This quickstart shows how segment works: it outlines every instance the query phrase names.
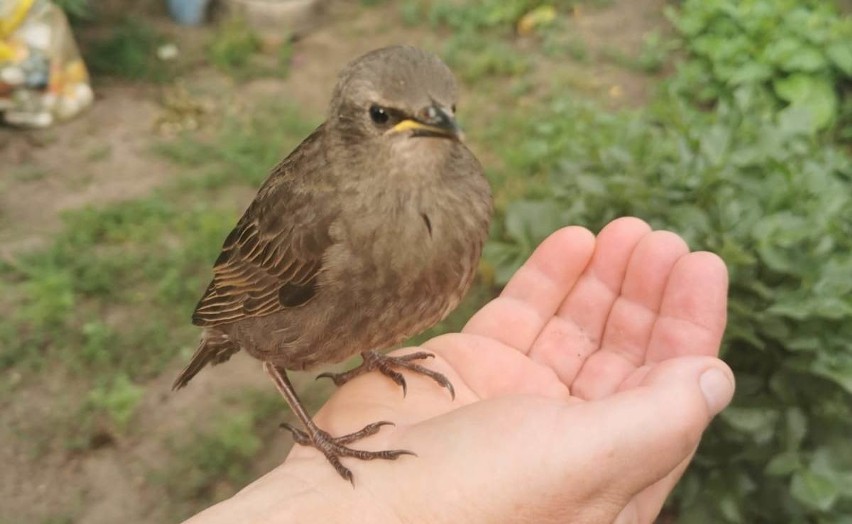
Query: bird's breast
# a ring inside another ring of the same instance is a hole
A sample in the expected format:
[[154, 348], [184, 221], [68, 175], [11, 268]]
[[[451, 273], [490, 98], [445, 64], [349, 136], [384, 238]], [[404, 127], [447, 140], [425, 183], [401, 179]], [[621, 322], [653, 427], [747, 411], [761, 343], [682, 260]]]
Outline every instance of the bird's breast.
[[338, 219], [331, 231], [335, 244], [330, 254], [340, 271], [347, 271], [347, 267], [364, 275], [373, 275], [378, 279], [394, 280], [387, 285], [403, 285], [423, 278], [424, 274], [444, 273], [451, 278], [457, 277], [457, 267], [469, 265], [469, 258], [478, 254], [487, 231], [488, 211], [483, 205], [472, 205], [471, 201], [482, 197], [439, 183], [408, 187], [390, 184], [375, 188], [370, 195], [356, 199]]

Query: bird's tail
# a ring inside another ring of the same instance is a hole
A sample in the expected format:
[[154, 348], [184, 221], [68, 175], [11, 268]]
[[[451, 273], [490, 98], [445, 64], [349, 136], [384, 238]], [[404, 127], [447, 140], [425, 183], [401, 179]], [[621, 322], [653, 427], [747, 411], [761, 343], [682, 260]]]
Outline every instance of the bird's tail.
[[202, 368], [208, 364], [215, 365], [227, 361], [233, 353], [239, 351], [239, 347], [224, 333], [215, 329], [208, 328], [203, 331], [201, 341], [199, 345], [186, 368], [181, 372], [173, 384], [172, 389], [177, 390], [185, 386]]

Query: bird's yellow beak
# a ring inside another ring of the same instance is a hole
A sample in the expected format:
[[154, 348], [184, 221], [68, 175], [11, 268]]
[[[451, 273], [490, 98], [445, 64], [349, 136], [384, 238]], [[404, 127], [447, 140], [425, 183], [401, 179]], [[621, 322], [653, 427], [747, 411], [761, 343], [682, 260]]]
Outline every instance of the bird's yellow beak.
[[404, 119], [388, 130], [385, 134], [398, 133], [412, 131], [411, 136], [426, 136], [458, 139], [462, 139], [462, 133], [454, 118], [448, 112], [437, 106], [433, 105], [425, 109], [422, 117]]

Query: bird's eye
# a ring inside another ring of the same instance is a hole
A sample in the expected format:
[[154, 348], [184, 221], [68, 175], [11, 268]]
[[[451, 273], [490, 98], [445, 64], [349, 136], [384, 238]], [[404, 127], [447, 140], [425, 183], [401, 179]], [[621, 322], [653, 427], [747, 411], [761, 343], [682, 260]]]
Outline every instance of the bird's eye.
[[456, 104], [452, 104], [451, 109], [454, 115], [456, 112]]
[[370, 116], [373, 121], [377, 124], [384, 124], [388, 122], [389, 118], [388, 112], [383, 107], [376, 105], [372, 105], [369, 110]]

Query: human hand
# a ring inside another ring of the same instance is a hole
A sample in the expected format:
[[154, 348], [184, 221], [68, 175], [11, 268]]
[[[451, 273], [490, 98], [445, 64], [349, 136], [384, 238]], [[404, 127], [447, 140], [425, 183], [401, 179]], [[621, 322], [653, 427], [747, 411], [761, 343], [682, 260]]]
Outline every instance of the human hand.
[[725, 323], [727, 279], [724, 263], [712, 253], [690, 253], [684, 241], [670, 232], [654, 232], [641, 220], [627, 218], [613, 221], [596, 237], [581, 227], [564, 228], [547, 238], [496, 299], [481, 309], [460, 333], [442, 335], [421, 346], [437, 356], [429, 365], [452, 381], [457, 394], [455, 400], [426, 376], [408, 375], [408, 395], [403, 399], [397, 385], [378, 373], [365, 374], [340, 388], [314, 417], [318, 425], [333, 435], [349, 433], [380, 419], [397, 424], [357, 443], [367, 450], [408, 449], [418, 454], [393, 461], [351, 462], [356, 487], [344, 482], [316, 449], [296, 445], [283, 464], [227, 501], [197, 516], [193, 522], [481, 522], [652, 522], [687, 465], [708, 422], [729, 403], [733, 393], [733, 374], [717, 356]]

